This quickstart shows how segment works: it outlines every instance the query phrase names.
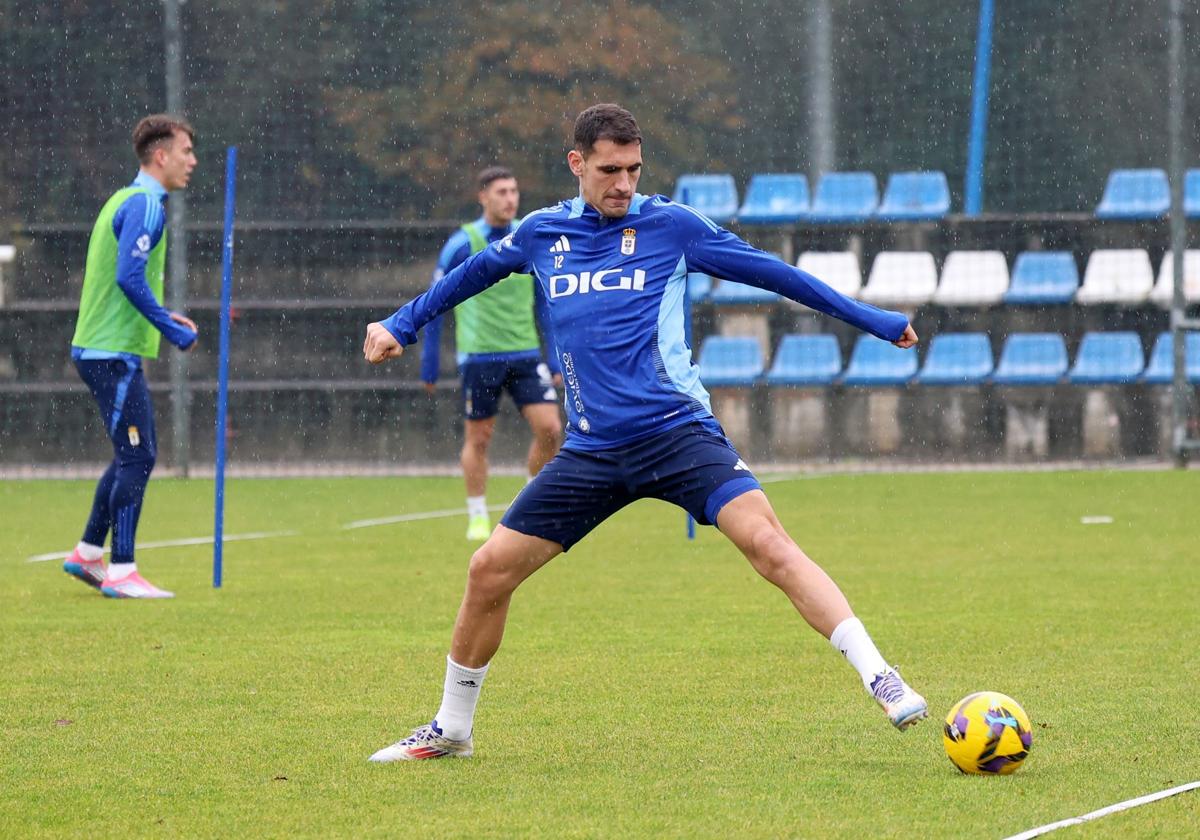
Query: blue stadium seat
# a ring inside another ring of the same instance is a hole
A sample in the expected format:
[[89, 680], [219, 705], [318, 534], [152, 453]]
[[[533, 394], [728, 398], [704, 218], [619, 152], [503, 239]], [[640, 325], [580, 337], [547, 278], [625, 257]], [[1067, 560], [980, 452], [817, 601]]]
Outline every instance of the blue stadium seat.
[[869, 172], [824, 173], [818, 184], [808, 221], [819, 222], [856, 222], [868, 220], [876, 211], [878, 204], [878, 188], [875, 176]]
[[818, 386], [831, 384], [842, 370], [841, 352], [836, 337], [828, 334], [809, 335], [785, 335], [780, 342], [771, 368], [766, 377], [767, 383], [772, 386]]
[[853, 386], [888, 386], [906, 384], [918, 371], [918, 356], [914, 349], [903, 350], [887, 342], [869, 335], [860, 335], [852, 352], [851, 358], [842, 379], [843, 384]]
[[692, 303], [702, 302], [707, 300], [711, 295], [713, 284], [713, 280], [709, 275], [697, 272], [687, 274], [687, 291], [689, 299]]
[[1200, 218], [1200, 169], [1188, 169], [1185, 174], [1184, 193], [1184, 210], [1186, 218]]
[[1169, 182], [1163, 169], [1117, 169], [1110, 173], [1101, 202], [1096, 209], [1095, 215], [1099, 218], [1124, 219], [1148, 219], [1160, 217], [1169, 210], [1170, 200]]
[[757, 339], [749, 337], [710, 336], [702, 344], [699, 363], [701, 382], [708, 387], [743, 387], [753, 385], [763, 373], [764, 365], [762, 350]]
[[808, 216], [810, 200], [809, 188], [806, 176], [802, 174], [759, 174], [753, 176], [747, 190], [744, 202], [737, 215], [737, 222], [744, 224], [787, 224], [797, 222]]
[[1070, 252], [1054, 251], [1040, 252], [1024, 252], [1018, 255], [1012, 274], [1010, 287], [1004, 298], [1004, 303], [1019, 305], [1062, 304], [1072, 302], [1079, 286], [1079, 273], [1073, 256]]
[[780, 300], [780, 296], [775, 292], [729, 280], [722, 280], [711, 293], [710, 299], [713, 304], [720, 305], [729, 305], [774, 304]]
[[1051, 385], [1060, 382], [1068, 371], [1068, 357], [1065, 343], [1062, 335], [1051, 333], [1010, 334], [1002, 350], [1000, 359], [992, 378], [993, 383], [1004, 385]]
[[945, 174], [939, 171], [894, 173], [890, 177], [883, 198], [877, 212], [878, 218], [889, 221], [933, 220], [944, 217], [950, 210], [950, 192]]
[[724, 224], [730, 221], [738, 211], [738, 199], [733, 176], [726, 174], [690, 174], [680, 176], [671, 200], [690, 206], [704, 214], [717, 224]]
[[991, 374], [994, 366], [989, 338], [983, 333], [947, 333], [933, 336], [923, 367], [917, 377], [917, 382], [929, 385], [971, 385], [984, 383]]
[[[1143, 375], [1143, 381], [1150, 384], [1172, 384], [1174, 374], [1173, 339], [1171, 332], [1163, 332], [1157, 339], [1152, 351], [1150, 359]], [[1185, 369], [1187, 380], [1191, 383], [1200, 383], [1200, 333], [1189, 332], [1185, 334]]]
[[1142, 373], [1145, 365], [1144, 351], [1139, 336], [1133, 332], [1089, 332], [1084, 334], [1073, 365], [1068, 376], [1069, 381], [1075, 384], [1123, 384], [1136, 381]]

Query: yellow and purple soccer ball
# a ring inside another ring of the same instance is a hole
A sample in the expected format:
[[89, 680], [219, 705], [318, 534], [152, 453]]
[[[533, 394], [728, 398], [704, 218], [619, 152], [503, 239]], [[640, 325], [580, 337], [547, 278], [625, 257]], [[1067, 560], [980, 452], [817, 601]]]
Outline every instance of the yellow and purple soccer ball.
[[997, 692], [978, 692], [969, 695], [955, 704], [946, 717], [943, 733], [944, 748], [951, 761], [963, 773], [985, 775], [1006, 775], [1015, 772], [1027, 757], [1032, 744], [1031, 723], [1024, 709], [1012, 698]]

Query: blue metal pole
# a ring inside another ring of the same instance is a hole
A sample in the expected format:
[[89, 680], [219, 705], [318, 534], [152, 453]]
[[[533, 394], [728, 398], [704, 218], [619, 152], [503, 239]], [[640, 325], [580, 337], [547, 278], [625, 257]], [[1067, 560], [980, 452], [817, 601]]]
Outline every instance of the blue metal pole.
[[230, 317], [232, 285], [233, 232], [235, 197], [235, 181], [237, 162], [237, 148], [230, 146], [227, 151], [223, 240], [222, 280], [219, 337], [218, 385], [216, 415], [215, 512], [213, 568], [213, 586], [218, 589], [222, 586], [223, 546], [224, 478], [226, 455], [226, 432], [228, 376], [230, 340]]
[[965, 181], [965, 215], [976, 216], [982, 211], [987, 122], [989, 103], [989, 88], [994, 12], [994, 0], [980, 0], [980, 8], [974, 76], [971, 120], [968, 147], [968, 156]]

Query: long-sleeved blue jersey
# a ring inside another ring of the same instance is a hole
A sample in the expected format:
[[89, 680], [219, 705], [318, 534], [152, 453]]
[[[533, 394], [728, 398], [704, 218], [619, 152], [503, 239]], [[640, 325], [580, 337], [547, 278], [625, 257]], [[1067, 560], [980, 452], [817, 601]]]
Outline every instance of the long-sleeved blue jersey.
[[[420, 380], [431, 384], [437, 382], [440, 365], [440, 337], [444, 319], [439, 315], [424, 326], [420, 370]], [[431, 289], [447, 274], [471, 256], [472, 248], [470, 239], [465, 231], [460, 229], [451, 236], [441, 250], [431, 282]], [[548, 348], [547, 359], [552, 373], [559, 373], [550, 329], [548, 308], [540, 287], [535, 285], [533, 298], [536, 320], [541, 329], [544, 341]], [[470, 358], [482, 361], [511, 361], [519, 359], [541, 359], [541, 352], [537, 347], [527, 350], [465, 354], [462, 348], [458, 349], [458, 360], [461, 365]], [[471, 223], [484, 239], [490, 243], [500, 240], [511, 233], [517, 225], [513, 224], [502, 228], [489, 226], [484, 216]]]
[[714, 424], [709, 401], [684, 336], [684, 290], [688, 272], [702, 272], [771, 290], [889, 341], [899, 340], [908, 325], [908, 317], [845, 297], [814, 277], [746, 243], [691, 208], [662, 197], [637, 194], [625, 218], [607, 219], [579, 197], [527, 215], [516, 231], [466, 260], [432, 288], [394, 313], [383, 325], [405, 346], [416, 342], [418, 330], [433, 318], [515, 271], [532, 273], [546, 297], [564, 380], [568, 430], [564, 449], [594, 450], [620, 446], [692, 421]]
[[[135, 193], [124, 201], [113, 216], [112, 229], [118, 243], [115, 273], [116, 284], [132, 305], [175, 346], [185, 350], [197, 339], [196, 333], [184, 325], [171, 320], [169, 311], [161, 305], [147, 283], [146, 268], [148, 255], [158, 244], [165, 232], [164, 204], [168, 196], [166, 189], [153, 177], [140, 171], [131, 186], [144, 188], [148, 193]], [[74, 345], [71, 352], [74, 358], [89, 359], [122, 358], [135, 362], [141, 362], [136, 355]]]

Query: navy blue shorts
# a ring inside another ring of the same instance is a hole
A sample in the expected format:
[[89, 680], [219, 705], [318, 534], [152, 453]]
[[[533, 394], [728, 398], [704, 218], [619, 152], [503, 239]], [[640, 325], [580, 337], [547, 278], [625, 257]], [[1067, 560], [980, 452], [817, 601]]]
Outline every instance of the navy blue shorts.
[[120, 359], [98, 360], [76, 360], [75, 365], [81, 377], [88, 387], [97, 403], [108, 435], [113, 444], [114, 454], [118, 460], [147, 459], [154, 460], [157, 452], [152, 400], [140, 364]]
[[556, 403], [558, 398], [548, 366], [537, 358], [502, 361], [473, 361], [469, 359], [462, 364], [464, 417], [470, 420], [481, 420], [493, 417], [497, 414], [502, 391], [507, 390], [518, 407], [539, 403]]
[[725, 436], [709, 431], [698, 423], [691, 423], [619, 448], [596, 451], [561, 450], [520, 493], [500, 522], [507, 528], [560, 544], [565, 552], [616, 511], [641, 498], [657, 498], [680, 506], [703, 525], [714, 524], [721, 507], [741, 494], [762, 487]]

